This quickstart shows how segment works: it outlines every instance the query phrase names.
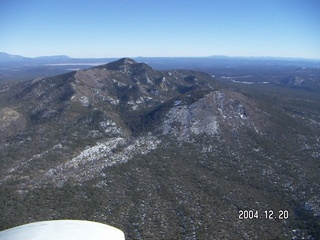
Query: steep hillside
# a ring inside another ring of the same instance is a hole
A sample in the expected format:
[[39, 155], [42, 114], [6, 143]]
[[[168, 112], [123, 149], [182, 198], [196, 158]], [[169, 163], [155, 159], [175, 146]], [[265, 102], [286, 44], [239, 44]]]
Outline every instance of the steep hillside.
[[[192, 71], [156, 71], [146, 64], [126, 58], [102, 66], [43, 79], [38, 79], [4, 87], [0, 91], [0, 195], [1, 229], [39, 220], [68, 218], [93, 220], [110, 224], [122, 229], [128, 239], [284, 239], [308, 237], [313, 240], [320, 237], [320, 202], [319, 163], [320, 135], [319, 108], [309, 108], [308, 114], [302, 116], [298, 114], [297, 106], [286, 98], [286, 103], [267, 98], [258, 89], [236, 90], [221, 84], [208, 74]], [[311, 105], [316, 106], [318, 97], [308, 100]]]

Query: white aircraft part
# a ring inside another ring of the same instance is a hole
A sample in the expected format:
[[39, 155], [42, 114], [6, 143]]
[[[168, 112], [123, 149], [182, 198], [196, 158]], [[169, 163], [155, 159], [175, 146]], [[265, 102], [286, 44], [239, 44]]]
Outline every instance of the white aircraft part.
[[92, 240], [125, 240], [125, 236], [122, 231], [114, 227], [105, 224], [88, 221], [78, 220], [55, 220], [49, 221], [37, 222], [23, 225], [6, 230], [0, 232], [0, 240]]

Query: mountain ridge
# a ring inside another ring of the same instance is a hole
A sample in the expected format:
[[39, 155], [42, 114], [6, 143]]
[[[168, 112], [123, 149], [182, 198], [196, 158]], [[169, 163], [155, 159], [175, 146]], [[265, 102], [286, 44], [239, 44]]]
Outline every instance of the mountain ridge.
[[[193, 56], [179, 57], [181, 56], [169, 57], [145, 57], [141, 56], [135, 57], [123, 57], [122, 59], [126, 58], [131, 59], [136, 59], [140, 61], [146, 58], [160, 58], [158, 59], [165, 58], [186, 58], [184, 59], [193, 58], [213, 58], [220, 59], [227, 58], [240, 59], [265, 60], [269, 60], [298, 61], [320, 61], [320, 59], [314, 58], [310, 58], [290, 57], [268, 56], [238, 56], [218, 55], [212, 55], [208, 56], [199, 56], [197, 57]], [[110, 57], [100, 57], [96, 58], [88, 57], [78, 57], [74, 58], [67, 55], [49, 55], [45, 56], [27, 57], [20, 55], [16, 55], [4, 52], [0, 52], [0, 61], [2, 57], [8, 58], [27, 59], [48, 59], [52, 58], [53, 60], [56, 59], [113, 59], [115, 60], [120, 58]]]

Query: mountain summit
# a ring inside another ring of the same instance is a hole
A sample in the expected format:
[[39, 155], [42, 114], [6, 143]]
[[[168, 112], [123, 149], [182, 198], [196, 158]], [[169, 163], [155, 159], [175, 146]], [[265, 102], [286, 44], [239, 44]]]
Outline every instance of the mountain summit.
[[120, 67], [128, 66], [131, 65], [136, 64], [138, 63], [134, 60], [130, 58], [123, 58], [121, 59], [120, 59], [116, 61], [109, 63], [105, 65], [106, 68], [112, 70], [119, 70]]
[[[107, 222], [123, 230], [129, 239], [212, 239], [216, 236], [228, 239], [267, 239], [286, 238], [295, 228], [301, 235], [310, 234], [316, 237], [320, 205], [318, 173], [319, 157], [315, 149], [319, 149], [319, 126], [304, 116], [298, 117], [293, 110], [287, 111], [273, 101], [263, 101], [250, 89], [240, 91], [223, 85], [206, 73], [185, 70], [157, 71], [146, 64], [125, 58], [114, 62], [89, 69], [42, 79], [37, 79], [3, 87], [0, 92], [0, 197], [2, 217], [0, 223], [3, 229], [31, 221], [70, 218]], [[304, 226], [316, 226], [312, 230]]]

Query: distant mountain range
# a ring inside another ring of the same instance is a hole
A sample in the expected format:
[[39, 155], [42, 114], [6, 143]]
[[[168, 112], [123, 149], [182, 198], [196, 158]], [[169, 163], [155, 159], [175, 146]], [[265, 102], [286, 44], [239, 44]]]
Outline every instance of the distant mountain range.
[[68, 56], [64, 55], [45, 56], [33, 57], [26, 57], [18, 55], [12, 55], [4, 52], [0, 52], [0, 63], [2, 64], [16, 62], [21, 63], [21, 62], [33, 64], [50, 63], [57, 63], [70, 62], [81, 61], [79, 62], [86, 61], [95, 61], [99, 60], [99, 61], [107, 59], [108, 58], [98, 58], [100, 59], [92, 58], [72, 58]]
[[37, 60], [45, 60], [49, 59], [54, 60], [61, 60], [72, 59], [69, 57], [64, 55], [48, 56], [42, 56], [33, 58], [21, 56], [19, 55], [14, 55], [2, 52], [0, 52], [0, 61], [20, 61]]
[[[80, 61], [80, 62], [87, 61], [91, 61], [89, 62], [96, 61], [113, 61], [117, 58], [72, 58], [68, 56], [64, 55], [42, 56], [36, 57], [30, 58], [32, 57], [26, 57], [18, 55], [14, 55], [3, 52], [0, 52], [0, 63], [8, 61], [10, 62], [14, 61], [18, 62], [25, 61], [35, 62], [42, 61], [48, 61], [57, 62], [55, 61], [69, 62]], [[196, 59], [216, 59], [223, 60], [221, 59], [246, 60], [256, 60], [267, 61], [265, 60], [272, 61], [299, 61], [316, 62], [320, 62], [320, 59], [311, 59], [299, 58], [277, 57], [245, 57], [241, 56], [233, 57], [221, 55], [214, 55], [206, 57], [137, 57], [132, 59], [141, 60], [150, 60], [163, 59], [161, 60], [168, 59], [166, 60], [173, 59], [183, 59], [187, 60]]]
[[18, 55], [12, 55], [4, 52], [0, 52], [0, 60], [1, 62], [10, 61], [20, 61], [28, 58]]
[[[277, 58], [263, 57], [259, 58], [255, 57], [238, 57], [216, 56], [211, 56], [209, 57], [138, 57], [133, 59], [137, 61], [146, 63], [155, 69], [160, 70], [171, 70], [175, 69], [196, 70], [205, 72], [211, 74], [215, 74], [215, 69], [218, 68], [232, 69], [239, 68], [255, 68], [260, 69], [262, 66], [274, 68], [277, 66], [299, 67], [320, 68], [320, 60], [299, 59], [289, 58]], [[69, 72], [75, 70], [85, 69], [97, 65], [108, 63], [118, 59], [112, 58], [72, 58], [64, 55], [52, 56], [47, 56], [31, 58], [17, 55], [12, 55], [2, 52], [0, 55], [0, 81], [16, 81], [27, 80], [42, 77], [48, 77]]]

